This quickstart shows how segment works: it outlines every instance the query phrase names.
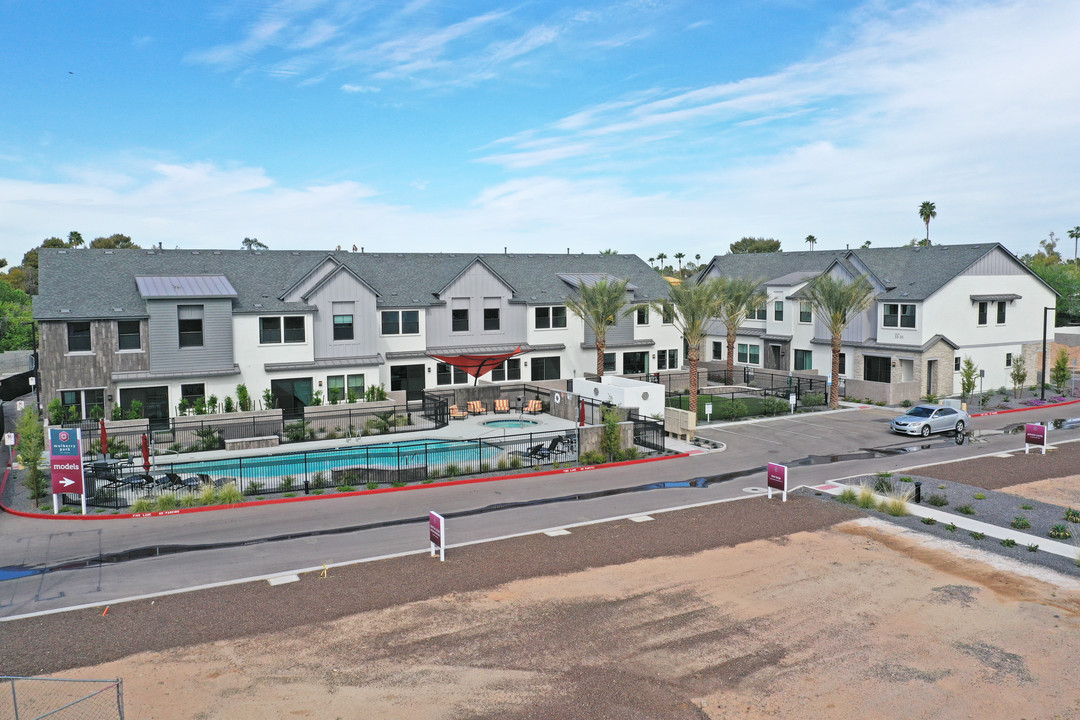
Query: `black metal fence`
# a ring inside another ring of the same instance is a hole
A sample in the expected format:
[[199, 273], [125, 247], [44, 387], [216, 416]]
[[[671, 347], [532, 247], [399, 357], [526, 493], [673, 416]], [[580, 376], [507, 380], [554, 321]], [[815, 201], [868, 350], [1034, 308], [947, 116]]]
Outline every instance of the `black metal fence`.
[[86, 680], [0, 676], [0, 717], [16, 720], [41, 720], [45, 718], [71, 720], [124, 720], [123, 680]]
[[633, 438], [636, 445], [658, 452], [666, 452], [665, 439], [666, 435], [663, 422], [632, 412], [627, 419], [633, 423]]
[[[140, 452], [142, 434], [148, 434], [156, 453], [185, 453], [226, 449], [226, 441], [260, 438], [275, 438], [278, 444], [401, 433], [435, 429], [447, 425], [448, 412], [446, 400], [426, 393], [421, 400], [399, 405], [370, 408], [360, 405], [351, 405], [332, 410], [309, 411], [292, 418], [272, 416], [253, 416], [241, 418], [190, 416], [172, 418], [163, 423], [146, 422], [109, 430], [107, 439], [109, 454], [115, 457], [137, 456]], [[98, 420], [78, 420], [64, 423], [64, 427], [81, 427], [84, 435], [84, 455], [92, 458], [101, 454]]]

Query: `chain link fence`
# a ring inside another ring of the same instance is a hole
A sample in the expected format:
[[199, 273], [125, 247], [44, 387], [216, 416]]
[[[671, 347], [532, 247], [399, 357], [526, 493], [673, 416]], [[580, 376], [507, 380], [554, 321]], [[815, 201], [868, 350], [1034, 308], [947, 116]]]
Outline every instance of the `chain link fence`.
[[124, 710], [122, 680], [81, 680], [0, 676], [0, 720], [114, 720], [124, 720]]

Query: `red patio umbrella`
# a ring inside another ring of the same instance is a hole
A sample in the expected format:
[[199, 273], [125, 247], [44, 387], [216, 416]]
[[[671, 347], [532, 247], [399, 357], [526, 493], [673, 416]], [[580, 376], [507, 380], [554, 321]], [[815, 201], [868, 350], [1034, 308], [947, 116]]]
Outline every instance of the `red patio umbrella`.
[[586, 418], [585, 402], [583, 398], [580, 399], [579, 414], [579, 425], [584, 427], [586, 423], [585, 417]]
[[108, 455], [108, 438], [104, 419], [100, 419], [100, 436], [101, 452], [103, 457]]
[[149, 472], [151, 467], [150, 460], [150, 452], [149, 439], [147, 434], [143, 434], [141, 438], [142, 444], [143, 467], [146, 472]]

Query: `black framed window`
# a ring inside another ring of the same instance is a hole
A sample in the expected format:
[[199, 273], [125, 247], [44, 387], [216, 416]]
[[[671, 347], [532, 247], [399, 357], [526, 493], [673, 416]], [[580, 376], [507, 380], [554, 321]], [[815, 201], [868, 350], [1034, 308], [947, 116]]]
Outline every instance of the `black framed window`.
[[400, 315], [398, 311], [383, 311], [381, 314], [381, 331], [383, 335], [393, 335], [400, 334]]
[[436, 370], [436, 381], [437, 385], [461, 384], [467, 382], [467, 374], [461, 369], [450, 365], [446, 363], [438, 363]]
[[346, 399], [345, 392], [345, 376], [341, 375], [327, 377], [327, 401], [333, 405]]
[[531, 380], [535, 381], [544, 380], [552, 380], [559, 379], [561, 375], [561, 365], [560, 358], [556, 356], [554, 357], [537, 357], [531, 358]]
[[499, 308], [484, 308], [484, 331], [496, 331], [500, 329], [500, 312]]
[[636, 325], [647, 325], [649, 321], [649, 307], [642, 307], [637, 309], [636, 314]]
[[750, 364], [755, 365], [760, 364], [760, 346], [755, 344], [743, 344], [741, 343], [737, 345], [737, 362], [745, 364]]
[[889, 357], [864, 356], [864, 379], [867, 381], [889, 383], [891, 380], [891, 362]]
[[90, 322], [67, 322], [67, 332], [68, 352], [88, 352], [92, 350], [91, 341]]
[[469, 329], [469, 312], [467, 308], [459, 308], [457, 309], [452, 309], [452, 332], [467, 332]]
[[284, 343], [302, 343], [306, 341], [305, 320], [303, 316], [287, 316], [283, 318], [284, 328]]
[[647, 368], [648, 352], [627, 352], [623, 354], [623, 373], [628, 375], [633, 374], [641, 374], [647, 372]]
[[551, 308], [551, 326], [554, 328], [567, 328], [567, 308], [564, 306], [555, 306]]
[[954, 372], [959, 372], [961, 369], [961, 358], [957, 355], [954, 359]]
[[774, 301], [774, 321], [783, 321], [784, 311], [784, 301]]
[[997, 318], [996, 320], [997, 324], [1005, 324], [1006, 320], [1006, 302], [1002, 301], [997, 301]]
[[140, 325], [139, 321], [117, 321], [118, 350], [137, 350], [141, 349]]
[[986, 325], [988, 316], [988, 302], [978, 302], [978, 316], [977, 325]]
[[915, 328], [916, 324], [916, 306], [912, 304], [902, 304], [900, 307], [900, 326], [903, 328]]
[[503, 362], [492, 371], [491, 377], [492, 381], [498, 382], [510, 380], [521, 380], [521, 361], [517, 358], [512, 358]]
[[419, 311], [415, 310], [409, 311], [401, 311], [401, 330], [402, 334], [419, 334]]
[[839, 366], [838, 371], [840, 375], [846, 375], [846, 353], [839, 353]]
[[178, 319], [178, 335], [179, 347], [202, 347], [204, 343], [203, 334], [203, 305], [177, 305]]
[[260, 344], [281, 343], [281, 318], [277, 317], [260, 317]]
[[363, 399], [365, 394], [365, 378], [363, 374], [357, 375], [347, 375], [347, 395], [346, 399], [351, 402], [357, 400]]
[[811, 370], [813, 365], [812, 358], [812, 351], [806, 350], [794, 349], [794, 370]]
[[674, 349], [668, 350], [657, 350], [657, 370], [672, 370], [678, 368], [678, 350]]
[[801, 301], [799, 309], [799, 323], [810, 323], [812, 320], [812, 308], [810, 303], [805, 301]]
[[712, 341], [712, 358], [715, 362], [723, 359], [723, 352], [724, 342], [720, 341]]
[[182, 384], [180, 388], [181, 402], [186, 401], [187, 406], [192, 407], [198, 402], [205, 401], [205, 384], [199, 383], [195, 384]]
[[350, 314], [346, 315], [335, 315], [333, 318], [333, 339], [336, 341], [354, 339], [354, 334], [353, 315]]
[[603, 362], [603, 367], [605, 372], [616, 372], [616, 353], [604, 353]]

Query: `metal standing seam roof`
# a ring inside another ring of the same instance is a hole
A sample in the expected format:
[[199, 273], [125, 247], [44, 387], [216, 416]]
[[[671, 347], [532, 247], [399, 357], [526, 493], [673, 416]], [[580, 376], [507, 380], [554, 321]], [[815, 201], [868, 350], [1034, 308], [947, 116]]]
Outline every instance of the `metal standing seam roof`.
[[135, 280], [140, 295], [145, 299], [176, 297], [236, 297], [237, 293], [225, 275], [192, 275], [190, 276], [137, 276]]

